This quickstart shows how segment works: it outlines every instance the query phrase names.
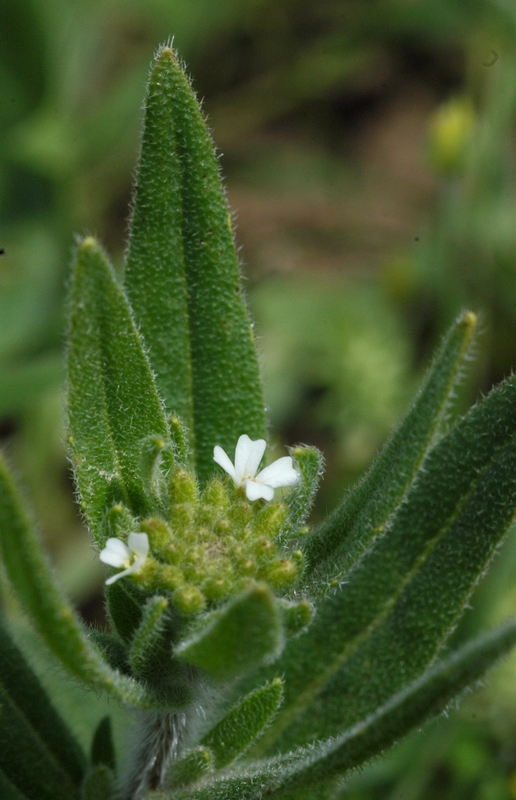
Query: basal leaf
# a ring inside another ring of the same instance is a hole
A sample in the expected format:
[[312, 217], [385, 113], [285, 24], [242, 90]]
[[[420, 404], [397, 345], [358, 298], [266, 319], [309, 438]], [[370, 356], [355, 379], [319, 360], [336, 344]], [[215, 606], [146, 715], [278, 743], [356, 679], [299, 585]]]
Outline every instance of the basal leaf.
[[218, 165], [204, 119], [188, 81], [171, 49], [165, 46], [160, 51], [152, 68], [145, 105], [145, 120], [125, 273], [125, 285], [138, 325], [146, 344], [159, 388], [168, 409], [183, 419], [189, 429], [199, 479], [203, 484], [213, 471], [213, 447], [217, 444], [232, 453], [240, 434], [246, 433], [253, 438], [263, 437], [265, 432], [264, 407], [252, 331], [242, 297], [238, 264], [232, 232], [231, 221], [221, 183]]
[[26, 720], [27, 724], [33, 728], [35, 734], [45, 745], [73, 783], [79, 786], [86, 767], [86, 758], [67, 726], [54, 708], [38, 679], [4, 628], [0, 625], [0, 691], [6, 695]]
[[83, 509], [99, 542], [103, 544], [100, 524], [107, 509], [120, 500], [136, 515], [150, 513], [148, 492], [140, 472], [142, 445], [147, 437], [155, 435], [168, 439], [168, 431], [164, 412], [157, 394], [149, 364], [127, 302], [103, 251], [92, 237], [86, 237], [78, 247], [70, 295], [68, 365], [68, 391], [69, 441]]
[[471, 344], [476, 324], [476, 316], [466, 311], [456, 322], [449, 332], [436, 356], [413, 406], [363, 479], [326, 520], [303, 545], [307, 561], [307, 576], [313, 588], [326, 586], [330, 580], [350, 566], [360, 553], [365, 550], [373, 537], [381, 533], [389, 517], [410, 487], [421, 463], [445, 420]]
[[41, 549], [32, 524], [27, 515], [6, 464], [0, 455], [0, 552], [8, 578], [24, 609], [51, 650], [70, 672], [88, 684], [108, 691], [125, 701], [143, 705], [152, 705], [154, 700], [134, 681], [111, 670], [90, 643], [72, 608], [64, 598], [56, 583]]

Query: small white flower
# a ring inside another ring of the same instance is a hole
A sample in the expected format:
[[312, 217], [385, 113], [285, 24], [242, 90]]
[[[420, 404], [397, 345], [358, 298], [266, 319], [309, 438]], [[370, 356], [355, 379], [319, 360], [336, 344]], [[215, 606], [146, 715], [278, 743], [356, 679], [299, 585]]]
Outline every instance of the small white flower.
[[149, 553], [149, 541], [146, 533], [130, 533], [126, 544], [118, 538], [108, 538], [106, 544], [99, 557], [102, 562], [116, 568], [124, 567], [123, 571], [112, 576], [105, 581], [108, 586], [121, 578], [127, 575], [136, 573], [140, 571]]
[[290, 456], [280, 458], [257, 473], [258, 468], [266, 448], [266, 442], [262, 439], [253, 441], [245, 434], [239, 437], [235, 452], [235, 463], [233, 464], [224, 450], [218, 445], [214, 447], [214, 459], [231, 477], [237, 487], [245, 487], [247, 498], [252, 501], [262, 498], [269, 501], [273, 499], [275, 488], [294, 485], [299, 480], [299, 473], [295, 470]]

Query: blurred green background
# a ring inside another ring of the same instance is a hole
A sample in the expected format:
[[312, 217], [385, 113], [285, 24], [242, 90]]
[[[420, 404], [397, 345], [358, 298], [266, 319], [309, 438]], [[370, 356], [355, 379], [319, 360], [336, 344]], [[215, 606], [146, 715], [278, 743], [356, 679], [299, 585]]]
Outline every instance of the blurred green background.
[[[87, 621], [102, 624], [102, 573], [76, 509], [64, 445], [62, 352], [67, 275], [74, 234], [92, 231], [102, 239], [118, 265], [122, 261], [145, 82], [152, 52], [172, 36], [204, 103], [227, 184], [261, 354], [273, 441], [316, 444], [326, 453], [327, 471], [314, 519], [324, 513], [370, 461], [414, 393], [430, 354], [453, 317], [465, 306], [483, 314], [478, 359], [457, 403], [460, 409], [511, 371], [516, 359], [516, 4], [508, 0], [117, 0], [3, 0], [0, 33], [0, 360], [0, 436], [23, 482], [62, 581]], [[347, 782], [342, 796], [354, 800], [431, 800], [508, 800], [516, 797], [516, 661], [513, 657], [496, 672], [487, 689], [462, 703], [459, 713], [435, 723]], [[516, 544], [512, 536], [455, 637], [471, 635], [516, 610]], [[56, 668], [46, 655], [34, 656], [34, 640], [20, 620], [17, 632], [48, 684], [60, 683]], [[86, 739], [85, 705], [95, 716], [102, 707], [75, 695], [82, 718], [76, 733]], [[4, 592], [10, 616], [16, 615], [12, 599]], [[71, 704], [69, 688], [57, 702]]]

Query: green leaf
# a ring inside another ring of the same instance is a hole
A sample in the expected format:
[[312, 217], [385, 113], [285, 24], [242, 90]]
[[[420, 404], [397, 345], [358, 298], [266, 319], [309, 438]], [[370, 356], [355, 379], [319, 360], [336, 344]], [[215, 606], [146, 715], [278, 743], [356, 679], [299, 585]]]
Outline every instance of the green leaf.
[[107, 690], [126, 702], [151, 706], [155, 701], [134, 681], [112, 670], [91, 645], [84, 630], [57, 585], [37, 539], [34, 529], [26, 513], [4, 459], [0, 455], [0, 553], [5, 566], [7, 576], [27, 614], [51, 650], [71, 673], [90, 685]]
[[147, 602], [143, 610], [142, 619], [139, 626], [134, 635], [129, 652], [129, 661], [136, 674], [146, 674], [152, 666], [156, 659], [156, 651], [160, 649], [165, 629], [167, 612], [169, 603], [165, 597], [153, 596]]
[[300, 479], [292, 490], [288, 498], [288, 513], [283, 532], [288, 535], [295, 534], [297, 529], [305, 522], [313, 504], [324, 466], [324, 459], [322, 453], [315, 447], [299, 446], [292, 449], [291, 454], [294, 459], [296, 467], [300, 475]]
[[167, 775], [167, 783], [171, 786], [177, 788], [194, 783], [213, 769], [213, 757], [211, 751], [205, 747], [198, 747], [188, 753], [181, 759], [173, 763]]
[[100, 721], [95, 731], [91, 747], [91, 761], [93, 765], [104, 765], [110, 768], [114, 772], [116, 769], [116, 757], [113, 740], [112, 731], [111, 717], [106, 714]]
[[189, 430], [199, 481], [204, 484], [213, 472], [213, 447], [217, 444], [232, 453], [240, 434], [245, 433], [256, 439], [265, 436], [264, 406], [253, 337], [241, 291], [238, 263], [228, 210], [220, 178], [218, 165], [204, 119], [189, 83], [170, 47], [164, 47], [159, 52], [151, 72], [145, 105], [145, 120], [125, 273], [125, 287], [139, 327], [146, 344], [159, 389], [169, 410], [181, 418]]
[[92, 768], [86, 776], [82, 787], [81, 800], [109, 800], [113, 797], [114, 783], [114, 778], [111, 770], [105, 765], [100, 765]]
[[283, 744], [305, 741], [307, 737], [330, 735], [371, 711], [424, 670], [456, 620], [516, 511], [516, 378], [512, 378], [490, 393], [489, 397], [474, 409], [430, 452], [417, 479], [383, 533], [330, 596], [321, 603], [309, 632], [290, 644], [276, 666], [286, 676], [286, 697], [270, 739], [293, 724], [282, 739]]
[[452, 327], [435, 357], [413, 406], [368, 472], [357, 486], [303, 545], [307, 563], [306, 575], [313, 589], [319, 582], [319, 587], [328, 585], [329, 580], [335, 576], [335, 564], [338, 574], [350, 565], [384, 529], [391, 514], [411, 486], [419, 467], [445, 421], [471, 345], [476, 324], [476, 316], [470, 312], [464, 312]]
[[283, 645], [283, 634], [280, 617], [277, 606], [268, 586], [264, 584], [256, 584], [222, 609], [213, 613], [205, 620], [202, 628], [175, 649], [175, 656], [180, 660], [204, 670], [210, 676], [219, 680], [227, 680], [250, 671], [265, 661], [269, 661], [278, 655]]
[[56, 757], [45, 740], [35, 728], [20, 706], [15, 703], [10, 695], [5, 691], [4, 686], [0, 684], [0, 713], [1, 717], [0, 734], [0, 769], [11, 782], [32, 800], [72, 800], [79, 797], [79, 788]]
[[201, 744], [209, 748], [213, 754], [217, 768], [221, 768], [231, 763], [236, 757], [242, 753], [258, 738], [277, 710], [281, 702], [283, 690], [283, 684], [280, 678], [276, 678], [266, 685], [255, 690], [248, 695], [237, 705], [228, 712], [201, 740]]
[[200, 788], [173, 794], [174, 800], [258, 800], [265, 796], [279, 800], [284, 797], [284, 791], [297, 786], [306, 789], [311, 786], [315, 794], [320, 782], [326, 783], [334, 775], [343, 775], [379, 753], [411, 730], [421, 725], [428, 719], [439, 714], [468, 687], [481, 679], [487, 670], [516, 644], [516, 622], [511, 621], [502, 627], [467, 644], [425, 673], [373, 713], [357, 721], [353, 726], [336, 737], [308, 747], [300, 747], [288, 754], [258, 761], [246, 761], [240, 771], [236, 769], [229, 773], [217, 773]]
[[0, 625], [0, 692], [9, 698], [12, 704], [26, 719], [27, 724], [33, 728], [35, 735], [41, 739], [73, 783], [79, 786], [86, 767], [86, 758], [67, 726], [52, 705], [38, 679], [4, 628]]
[[301, 782], [327, 775], [332, 772], [344, 773], [376, 755], [428, 719], [442, 713], [452, 701], [481, 679], [497, 660], [513, 648], [516, 643], [516, 622], [512, 619], [501, 627], [466, 644], [430, 669], [393, 697], [383, 706], [359, 722], [329, 745], [327, 753], [320, 762], [313, 765], [300, 778]]
[[169, 436], [164, 412], [157, 394], [149, 364], [127, 302], [103, 251], [92, 237], [87, 237], [78, 246], [70, 296], [70, 310], [68, 360], [68, 389], [69, 441], [83, 509], [100, 544], [104, 542], [99, 530], [105, 510], [121, 500], [136, 516], [152, 512], [145, 481], [140, 472], [143, 440], [152, 435], [158, 435], [168, 441]]
[[108, 616], [111, 625], [124, 642], [129, 643], [140, 623], [142, 616], [142, 605], [136, 600], [136, 591], [126, 584], [119, 581], [106, 587], [107, 608]]

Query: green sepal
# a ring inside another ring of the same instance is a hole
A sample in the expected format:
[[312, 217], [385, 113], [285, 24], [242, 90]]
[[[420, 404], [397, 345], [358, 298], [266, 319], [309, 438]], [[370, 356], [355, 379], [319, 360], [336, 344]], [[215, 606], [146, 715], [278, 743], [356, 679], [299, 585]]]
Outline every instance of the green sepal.
[[253, 334], [241, 292], [239, 269], [230, 219], [212, 143], [201, 111], [187, 79], [171, 49], [164, 46], [159, 52], [151, 72], [145, 104], [145, 120], [135, 193], [125, 274], [125, 287], [139, 327], [146, 344], [159, 389], [168, 410], [178, 415], [188, 427], [199, 481], [204, 485], [213, 472], [213, 449], [216, 444], [233, 453], [239, 435], [246, 433], [254, 439], [265, 438], [264, 406]]
[[324, 468], [324, 456], [316, 447], [298, 446], [290, 451], [296, 468], [300, 474], [300, 478], [288, 497], [288, 514], [282, 533], [288, 535], [295, 535], [297, 529], [304, 524], [312, 507], [318, 487]]
[[111, 770], [108, 766], [101, 764], [92, 768], [85, 777], [81, 791], [81, 800], [111, 800], [114, 795], [114, 776]]
[[302, 542], [307, 561], [306, 578], [314, 586], [327, 586], [332, 575], [333, 565], [337, 562], [339, 572], [351, 565], [367, 547], [373, 538], [382, 532], [389, 517], [409, 489], [426, 454], [448, 418], [456, 387], [462, 376], [465, 361], [470, 349], [476, 325], [476, 316], [470, 312], [465, 312], [457, 320], [448, 333], [436, 355], [412, 407], [396, 431], [386, 444], [366, 475], [317, 530]]
[[109, 621], [112, 627], [124, 642], [129, 644], [140, 623], [142, 616], [142, 609], [143, 601], [138, 602], [137, 595], [137, 590], [127, 584], [127, 582], [118, 581], [105, 587], [107, 606], [107, 612]]
[[141, 621], [132, 639], [129, 652], [129, 662], [135, 674], [144, 675], [148, 674], [162, 646], [162, 641], [166, 626], [169, 601], [164, 597], [154, 596], [149, 598], [143, 609]]
[[284, 639], [280, 616], [275, 599], [266, 584], [255, 584], [222, 609], [212, 613], [203, 620], [203, 627], [175, 649], [176, 657], [203, 670], [210, 676], [221, 681], [228, 680], [251, 670], [263, 663], [274, 659], [282, 649]]
[[68, 384], [69, 443], [79, 490], [82, 508], [96, 536], [106, 508], [117, 502], [123, 502], [136, 516], [153, 512], [153, 503], [140, 472], [142, 441], [153, 434], [168, 440], [168, 429], [164, 413], [140, 336], [137, 330], [127, 301], [103, 250], [92, 237], [87, 237], [78, 246], [71, 287], [69, 307]]
[[0, 454], [0, 551], [8, 578], [24, 609], [52, 652], [71, 673], [89, 685], [109, 691], [126, 702], [144, 705], [153, 705], [154, 699], [132, 680], [112, 670], [90, 643], [84, 629], [58, 587], [39, 544], [36, 534], [23, 506], [17, 490], [4, 460]]
[[283, 683], [280, 678], [276, 678], [264, 686], [254, 690], [224, 716], [201, 740], [201, 744], [207, 747], [212, 751], [217, 769], [227, 766], [250, 746], [261, 734], [276, 712], [281, 702], [283, 691]]
[[100, 721], [94, 733], [91, 746], [91, 763], [95, 766], [104, 765], [114, 772], [116, 769], [116, 755], [113, 741], [111, 717], [106, 714]]
[[167, 775], [167, 784], [175, 788], [179, 788], [192, 784], [213, 770], [214, 766], [213, 756], [209, 748], [201, 746], [192, 750], [179, 760], [173, 763]]
[[35, 674], [3, 626], [0, 625], [0, 694], [7, 696], [20, 715], [26, 718], [27, 724], [33, 728], [36, 736], [41, 739], [74, 784], [79, 785], [86, 768], [86, 758], [70, 730], [54, 708]]
[[247, 761], [244, 770], [226, 774], [217, 773], [200, 788], [174, 794], [174, 800], [213, 800], [214, 796], [228, 800], [258, 800], [264, 796], [280, 800], [284, 792], [298, 787], [312, 787], [315, 794], [321, 780], [324, 785], [333, 775], [342, 777], [360, 764], [378, 754], [412, 730], [443, 711], [470, 686], [475, 684], [495, 662], [516, 644], [516, 623], [512, 621], [502, 627], [467, 644], [436, 665], [366, 718], [357, 720], [353, 726], [336, 737], [307, 747], [298, 747], [290, 753], [263, 760]]

